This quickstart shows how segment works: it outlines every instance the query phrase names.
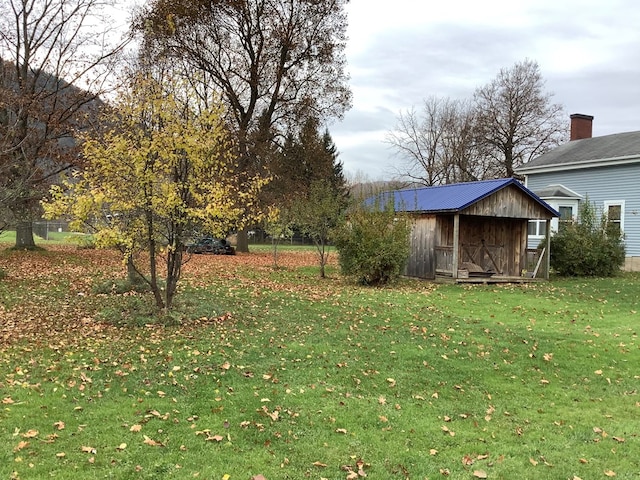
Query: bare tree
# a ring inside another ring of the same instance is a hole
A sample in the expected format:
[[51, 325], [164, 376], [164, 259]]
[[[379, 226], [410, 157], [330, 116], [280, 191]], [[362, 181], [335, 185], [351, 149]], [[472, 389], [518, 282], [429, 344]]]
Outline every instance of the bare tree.
[[512, 177], [516, 168], [556, 146], [566, 139], [567, 125], [562, 105], [552, 103], [552, 95], [544, 90], [545, 83], [537, 63], [529, 59], [515, 64], [511, 69], [501, 69], [496, 78], [486, 85], [477, 89], [474, 96], [477, 121], [476, 129], [479, 145], [490, 166], [489, 175], [493, 177]]
[[[265, 144], [286, 136], [290, 126], [302, 123], [301, 119], [315, 116], [322, 124], [328, 118], [341, 116], [350, 105], [351, 96], [345, 71], [346, 15], [344, 8], [348, 0], [152, 0], [147, 9], [141, 12], [136, 26], [144, 38], [144, 55], [170, 60], [177, 68], [182, 67], [186, 79], [197, 84], [197, 88], [206, 98], [211, 88], [223, 98], [228, 108], [228, 120], [237, 138], [239, 163], [237, 174], [254, 174], [265, 170], [269, 149]], [[246, 246], [239, 235], [239, 250], [245, 250]]]
[[394, 130], [387, 135], [386, 141], [394, 147], [401, 160], [395, 171], [401, 177], [428, 186], [476, 179], [482, 176], [482, 171], [475, 161], [474, 124], [474, 113], [469, 102], [443, 98], [431, 97], [424, 102], [422, 111], [411, 110], [399, 114], [398, 122]]
[[111, 23], [100, 16], [108, 2], [104, 0], [0, 0], [0, 173], [3, 178], [0, 189], [16, 226], [16, 247], [34, 247], [32, 222], [36, 215], [39, 200], [57, 175], [78, 162], [78, 147], [74, 139], [74, 131], [88, 127], [99, 105], [98, 98], [106, 90], [112, 62], [126, 42], [113, 35]]

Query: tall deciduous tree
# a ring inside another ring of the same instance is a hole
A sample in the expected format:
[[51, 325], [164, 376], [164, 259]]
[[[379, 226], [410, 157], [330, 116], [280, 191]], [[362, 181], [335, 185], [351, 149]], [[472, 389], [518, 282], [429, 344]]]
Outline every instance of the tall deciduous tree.
[[[67, 184], [68, 191], [54, 186], [52, 201], [43, 203], [48, 216], [67, 214], [74, 220], [75, 226], [90, 225], [94, 230], [99, 244], [124, 247], [126, 258], [132, 259], [137, 271], [146, 279], [154, 294], [157, 307], [170, 309], [180, 277], [184, 245], [196, 226], [219, 235], [243, 224], [243, 209], [237, 206], [250, 204], [263, 184], [262, 179], [253, 179], [240, 185], [228, 181], [228, 172], [235, 160], [221, 114], [223, 110], [210, 101], [208, 109], [193, 101], [193, 92], [169, 77], [154, 78], [149, 73], [134, 77], [131, 89], [122, 92], [112, 117], [105, 121], [115, 127], [102, 137], [87, 140], [84, 147], [85, 167], [74, 181]], [[162, 289], [160, 271], [166, 271], [165, 285]], [[147, 254], [139, 258], [135, 254], [141, 250]], [[162, 258], [165, 262], [163, 269], [158, 266]], [[143, 269], [143, 261], [148, 261], [147, 267]]]
[[39, 200], [57, 175], [78, 162], [78, 148], [73, 139], [75, 130], [87, 128], [98, 105], [97, 98], [105, 89], [112, 62], [124, 43], [109, 43], [118, 36], [110, 35], [111, 23], [102, 20], [100, 16], [107, 2], [101, 0], [0, 0], [0, 175], [4, 178], [0, 184], [0, 193], [12, 215], [17, 230], [16, 247], [34, 247], [32, 223]]
[[566, 139], [567, 127], [562, 105], [552, 102], [552, 94], [545, 91], [545, 83], [537, 63], [530, 60], [525, 60], [508, 69], [501, 69], [496, 78], [486, 85], [477, 89], [474, 96], [477, 120], [476, 129], [481, 154], [488, 159], [491, 166], [490, 175], [494, 177], [512, 177], [518, 167], [561, 143]]
[[566, 138], [567, 124], [561, 105], [552, 103], [552, 95], [544, 90], [544, 82], [537, 63], [528, 60], [516, 64], [510, 69], [502, 69], [493, 81], [477, 89], [472, 100], [464, 101], [433, 97], [426, 100], [421, 111], [412, 110], [399, 114], [397, 127], [387, 135], [387, 142], [394, 147], [400, 158], [396, 171], [402, 178], [429, 186], [433, 185], [514, 176], [515, 169], [524, 163], [556, 146]]
[[476, 180], [484, 175], [482, 164], [477, 161], [474, 134], [474, 113], [470, 102], [460, 101], [447, 98], [432, 97], [424, 101], [422, 111], [411, 110], [399, 114], [396, 128], [388, 134], [386, 140], [396, 151], [400, 159], [396, 172], [400, 177], [429, 186], [447, 183]]
[[[138, 28], [143, 34], [145, 51], [155, 58], [168, 59], [198, 86], [198, 90], [204, 95], [213, 90], [222, 97], [228, 109], [227, 119], [238, 139], [239, 158], [238, 173], [261, 173], [269, 159], [263, 154], [270, 150], [263, 145], [283, 137], [308, 116], [322, 120], [341, 116], [350, 105], [351, 96], [345, 71], [346, 15], [344, 8], [348, 0], [152, 0], [139, 17]], [[241, 235], [239, 249], [245, 250]]]

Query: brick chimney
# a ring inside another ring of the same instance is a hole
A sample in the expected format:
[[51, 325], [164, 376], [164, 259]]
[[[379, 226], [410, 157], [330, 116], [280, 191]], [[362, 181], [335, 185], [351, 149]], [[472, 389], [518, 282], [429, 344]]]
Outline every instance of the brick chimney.
[[592, 122], [594, 118], [593, 116], [581, 114], [570, 114], [571, 123], [570, 136], [570, 141], [589, 138], [592, 138]]

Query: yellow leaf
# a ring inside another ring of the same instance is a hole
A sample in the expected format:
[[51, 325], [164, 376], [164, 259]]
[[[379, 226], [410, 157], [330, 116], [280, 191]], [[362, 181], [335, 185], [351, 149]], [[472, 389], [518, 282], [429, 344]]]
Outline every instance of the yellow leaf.
[[121, 443], [116, 449], [120, 451], [124, 450], [125, 448], [126, 450], [127, 444], [125, 443]]

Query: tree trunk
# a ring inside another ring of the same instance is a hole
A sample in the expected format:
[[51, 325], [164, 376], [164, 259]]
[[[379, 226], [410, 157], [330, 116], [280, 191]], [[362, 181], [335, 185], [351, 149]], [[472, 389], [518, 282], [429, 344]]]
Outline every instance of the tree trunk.
[[17, 222], [16, 229], [16, 239], [15, 248], [20, 249], [35, 249], [36, 245], [35, 244], [33, 232], [33, 223], [29, 220], [21, 220]]
[[249, 253], [249, 247], [247, 229], [243, 229], [237, 232], [237, 241], [236, 250], [239, 252]]
[[139, 285], [144, 284], [145, 280], [141, 274], [140, 274], [136, 268], [133, 260], [133, 256], [129, 254], [127, 257], [127, 275], [128, 281], [130, 285]]

